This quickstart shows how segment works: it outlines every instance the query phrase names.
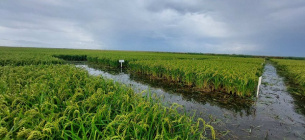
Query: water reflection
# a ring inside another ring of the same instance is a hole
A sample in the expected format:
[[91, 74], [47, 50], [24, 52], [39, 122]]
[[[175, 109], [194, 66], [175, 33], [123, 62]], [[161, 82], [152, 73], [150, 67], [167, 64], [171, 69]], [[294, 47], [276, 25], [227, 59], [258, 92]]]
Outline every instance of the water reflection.
[[[184, 106], [184, 109], [179, 111], [188, 113], [192, 116], [195, 111], [194, 118], [200, 117], [203, 118], [213, 125], [218, 131], [219, 138], [224, 139], [297, 139], [305, 138], [305, 117], [294, 111], [294, 100], [286, 90], [286, 87], [281, 77], [277, 75], [276, 70], [271, 64], [266, 64], [264, 71], [261, 90], [259, 98], [255, 101], [233, 97], [230, 95], [219, 93], [202, 93], [187, 87], [159, 79], [155, 79], [148, 76], [142, 75], [132, 74], [124, 69], [118, 69], [108, 68], [100, 65], [92, 64], [85, 64], [75, 64], [79, 67], [83, 67], [93, 75], [101, 75], [106, 78], [122, 83], [131, 87], [138, 93], [145, 91], [143, 94], [145, 94], [149, 91], [160, 97], [163, 96], [163, 103], [169, 105], [172, 103], [177, 103]], [[227, 135], [227, 130], [231, 131]]]
[[[108, 73], [114, 76], [107, 75], [110, 78], [116, 80], [116, 79], [121, 82], [128, 85], [132, 84], [134, 88], [142, 90], [146, 90], [150, 87], [151, 92], [155, 93], [159, 95], [170, 94], [170, 98], [164, 99], [169, 102], [177, 102], [177, 96], [184, 101], [189, 101], [198, 103], [202, 106], [209, 104], [206, 106], [214, 106], [228, 110], [241, 116], [255, 114], [255, 108], [253, 108], [254, 101], [250, 99], [246, 99], [235, 97], [235, 96], [222, 93], [204, 93], [192, 88], [168, 81], [163, 79], [159, 79], [153, 78], [147, 75], [140, 75], [135, 73], [129, 72], [125, 69], [119, 69], [107, 67], [101, 65], [89, 63], [87, 65], [92, 68], [105, 71], [104, 75]], [[90, 71], [94, 71], [93, 69]], [[88, 71], [91, 73], [93, 72]], [[137, 90], [140, 92], [142, 91]]]

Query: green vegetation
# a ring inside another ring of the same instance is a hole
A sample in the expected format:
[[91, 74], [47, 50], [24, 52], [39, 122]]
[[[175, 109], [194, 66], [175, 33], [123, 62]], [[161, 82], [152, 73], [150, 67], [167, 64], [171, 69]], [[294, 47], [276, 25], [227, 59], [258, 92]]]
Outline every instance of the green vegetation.
[[21, 66], [25, 65], [29, 65], [34, 64], [32, 65], [43, 64], [62, 64], [64, 61], [60, 59], [53, 57], [45, 52], [40, 52], [38, 51], [43, 49], [38, 49], [20, 48], [14, 48], [0, 47], [0, 66], [10, 65]]
[[[22, 64], [50, 64], [63, 63], [63, 61], [58, 59], [58, 58], [71, 61], [86, 61], [96, 63], [112, 67], [117, 67], [120, 65], [118, 60], [125, 59], [124, 66], [133, 71], [151, 75], [156, 77], [163, 78], [197, 88], [206, 92], [218, 91], [233, 94], [242, 97], [252, 97], [256, 91], [257, 81], [262, 72], [264, 60], [263, 58], [246, 58], [234, 56], [222, 55], [208, 55], [194, 54], [172, 53], [150, 52], [115, 51], [87, 50], [54, 49], [21, 48], [4, 48], [3, 49], [2, 55], [13, 57], [17, 53], [21, 54], [16, 58], [16, 62], [4, 61], [0, 61], [3, 65], [10, 64], [20, 65], [18, 62], [22, 60]], [[27, 59], [30, 55], [32, 59]], [[40, 59], [35, 60], [35, 57]]]
[[[124, 66], [128, 68], [130, 72], [137, 73], [155, 78], [159, 78], [200, 91], [228, 93], [243, 97], [252, 97], [256, 90], [258, 77], [261, 76], [265, 59], [246, 56], [224, 55], [212, 55], [173, 53], [149, 52], [119, 51], [87, 50], [57, 49], [29, 48], [18, 48], [0, 47], [0, 139], [7, 139], [205, 139], [210, 138], [215, 139], [215, 129], [200, 118], [196, 120], [188, 114], [181, 114], [176, 111], [180, 106], [176, 104], [170, 107], [164, 107], [160, 101], [150, 95], [145, 96], [135, 93], [128, 87], [100, 77], [91, 76], [84, 70], [73, 65], [67, 65], [65, 60], [72, 61], [86, 61], [112, 67], [119, 67], [118, 60], [125, 59]], [[305, 95], [305, 79], [304, 75], [305, 61], [297, 60], [271, 59], [297, 87], [300, 94]]]
[[153, 60], [135, 61], [129, 63], [131, 69], [137, 72], [145, 74], [149, 74], [153, 76], [159, 77], [163, 77], [171, 81], [180, 82], [190, 86], [195, 86], [200, 89], [207, 91], [220, 91], [228, 93], [233, 93], [241, 97], [250, 96], [255, 92], [258, 80], [258, 78], [261, 74], [263, 68], [262, 64], [264, 60], [252, 58], [253, 59], [243, 58], [222, 58], [220, 59], [196, 60]]
[[129, 61], [130, 62], [141, 60], [172, 60], [191, 59], [204, 59], [211, 58], [214, 56], [198, 55], [184, 54], [172, 53], [168, 53], [148, 52], [142, 52], [122, 51], [101, 51], [100, 53], [96, 54], [91, 54], [87, 56], [88, 61], [105, 65], [108, 65], [112, 67], [117, 67], [120, 65], [119, 64], [118, 60], [122, 59], [125, 60], [124, 65], [129, 65]]
[[[111, 139], [115, 138], [120, 139], [168, 139], [172, 138], [187, 139], [201, 139], [210, 134], [215, 137], [213, 127], [206, 124], [201, 118], [194, 122], [192, 117], [179, 114], [176, 109], [179, 105], [174, 105], [170, 108], [165, 108], [157, 101], [152, 100], [151, 97], [142, 98], [139, 94], [135, 94], [132, 90], [113, 81], [91, 76], [84, 70], [77, 68], [72, 65], [33, 65], [31, 66], [8, 66], [0, 67], [0, 119], [0, 134], [1, 138], [16, 139], [66, 139], [70, 138], [77, 139]], [[201, 129], [199, 124], [203, 126]]]
[[300, 95], [305, 96], [305, 61], [303, 60], [296, 60], [278, 59], [272, 59], [272, 61], [276, 63], [277, 67], [284, 75], [296, 88], [296, 93]]
[[73, 65], [66, 65], [64, 61], [53, 56], [70, 60], [83, 60], [99, 53], [115, 53], [115, 51], [103, 51], [56, 49], [15, 48], [0, 47], [0, 116], [0, 139], [208, 139], [215, 139], [215, 132], [213, 127], [200, 118], [196, 120], [188, 114], [179, 114], [176, 109], [182, 106], [175, 104], [170, 107], [164, 107], [159, 100], [150, 95], [142, 97], [142, 94], [136, 94], [133, 90], [128, 87], [100, 77], [90, 76], [87, 71], [77, 68]]

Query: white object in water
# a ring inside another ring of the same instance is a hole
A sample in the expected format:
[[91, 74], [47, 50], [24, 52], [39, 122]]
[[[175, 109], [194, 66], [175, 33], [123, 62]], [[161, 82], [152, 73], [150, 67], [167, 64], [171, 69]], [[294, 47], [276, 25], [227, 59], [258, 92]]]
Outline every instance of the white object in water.
[[258, 99], [259, 89], [261, 84], [262, 76], [260, 76], [258, 82], [257, 92], [257, 96], [256, 96]]

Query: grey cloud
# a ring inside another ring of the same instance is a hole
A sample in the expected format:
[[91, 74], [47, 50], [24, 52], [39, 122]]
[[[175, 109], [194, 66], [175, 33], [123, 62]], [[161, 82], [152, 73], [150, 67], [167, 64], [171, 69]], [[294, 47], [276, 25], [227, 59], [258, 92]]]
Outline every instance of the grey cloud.
[[195, 0], [182, 0], [178, 1], [172, 0], [167, 1], [155, 0], [142, 1], [138, 0], [127, 1], [95, 0], [91, 1], [79, 0], [72, 1], [54, 0], [31, 0], [25, 1], [19, 0], [11, 1], [5, 0], [0, 2], [0, 37], [1, 45], [60, 47], [76, 48], [109, 49], [164, 51], [195, 52], [224, 53], [238, 53], [262, 55], [285, 55], [304, 56], [305, 48], [303, 38], [305, 31], [305, 14], [305, 3], [301, 0], [285, 1], [287, 0], [255, 1], [217, 1]]

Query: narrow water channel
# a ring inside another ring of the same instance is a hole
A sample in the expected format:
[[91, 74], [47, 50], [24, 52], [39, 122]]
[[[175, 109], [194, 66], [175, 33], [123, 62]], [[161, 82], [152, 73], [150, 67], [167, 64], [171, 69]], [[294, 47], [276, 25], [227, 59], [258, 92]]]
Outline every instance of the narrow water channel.
[[214, 126], [218, 131], [219, 139], [305, 139], [305, 119], [304, 115], [296, 113], [294, 107], [294, 101], [287, 91], [287, 90], [282, 78], [278, 75], [275, 68], [271, 64], [267, 63], [264, 69], [262, 84], [259, 97], [256, 101], [251, 101], [230, 97], [230, 95], [223, 96], [223, 94], [215, 93], [203, 94], [205, 93], [196, 93], [196, 91], [188, 90], [183, 90], [186, 88], [164, 83], [160, 80], [139, 75], [131, 74], [122, 70], [104, 68], [95, 65], [84, 63], [79, 63], [75, 66], [85, 68], [90, 74], [103, 77], [108, 79], [112, 79], [117, 82], [124, 84], [133, 88], [135, 92], [144, 94], [148, 92], [154, 93], [161, 98], [165, 105], [169, 105], [173, 103], [177, 103], [184, 106], [184, 110], [180, 111], [190, 113], [192, 116], [195, 111], [196, 113], [194, 118], [199, 117], [203, 118]]

